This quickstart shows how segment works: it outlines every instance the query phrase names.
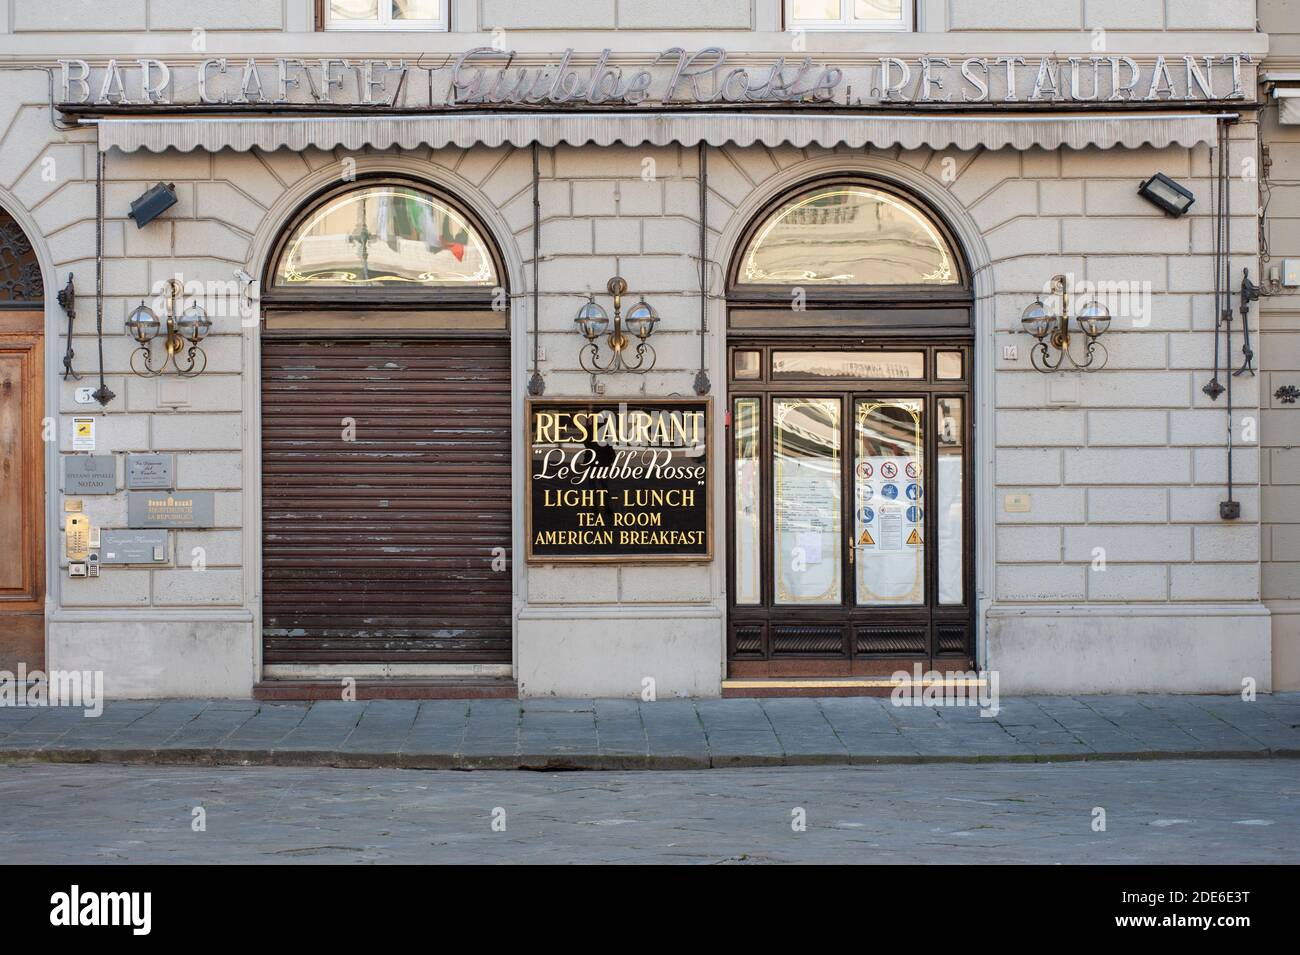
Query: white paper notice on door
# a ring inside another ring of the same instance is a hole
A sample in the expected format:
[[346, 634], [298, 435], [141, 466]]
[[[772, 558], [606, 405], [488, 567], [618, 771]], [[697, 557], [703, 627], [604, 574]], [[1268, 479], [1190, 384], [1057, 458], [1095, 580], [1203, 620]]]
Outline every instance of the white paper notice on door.
[[861, 551], [857, 566], [857, 602], [859, 606], [913, 604], [921, 602], [923, 598], [924, 570], [924, 551], [920, 528], [909, 520], [907, 510], [899, 506], [879, 508], [877, 516], [877, 549]]
[[797, 532], [795, 547], [802, 551], [805, 563], [809, 566], [820, 564], [822, 560], [822, 546], [823, 532], [819, 531]]
[[900, 509], [882, 507], [879, 512], [879, 535], [878, 542], [880, 551], [901, 551], [905, 545], [905, 539], [903, 513]]

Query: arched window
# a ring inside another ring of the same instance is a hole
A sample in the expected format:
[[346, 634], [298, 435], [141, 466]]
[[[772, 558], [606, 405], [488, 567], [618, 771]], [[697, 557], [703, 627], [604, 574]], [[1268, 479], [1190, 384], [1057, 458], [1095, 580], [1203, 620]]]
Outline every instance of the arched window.
[[735, 679], [879, 675], [916, 665], [965, 669], [974, 660], [973, 487], [970, 455], [973, 384], [970, 272], [949, 230], [919, 202], [886, 182], [843, 176], [804, 185], [775, 201], [757, 216], [737, 246], [727, 289], [728, 392], [730, 397], [728, 676]]
[[497, 263], [469, 215], [427, 189], [397, 181], [364, 185], [335, 193], [302, 214], [281, 243], [272, 275], [271, 290], [356, 289], [415, 290], [490, 289], [500, 285]]
[[[808, 184], [782, 196], [756, 217], [741, 240], [730, 267], [727, 294], [729, 331], [742, 334], [854, 334], [885, 332], [908, 335], [969, 328], [971, 296], [968, 268], [949, 230], [919, 202], [889, 183], [852, 177], [839, 177]], [[792, 301], [798, 314], [791, 316]]]
[[348, 183], [315, 197], [287, 224], [264, 269], [260, 347], [262, 658], [268, 666], [380, 665], [402, 674], [405, 665], [473, 667], [476, 675], [510, 677], [512, 647], [512, 582], [493, 555], [509, 560], [512, 538], [512, 356], [506, 271], [492, 236], [456, 198], [414, 180], [375, 176]]
[[861, 184], [839, 183], [817, 187], [782, 201], [750, 238], [741, 259], [735, 283], [741, 285], [891, 286], [906, 285], [957, 285], [961, 280], [957, 260], [939, 228], [912, 203], [879, 188]]
[[39, 264], [35, 252], [22, 227], [6, 212], [0, 209], [0, 306], [21, 307], [41, 307], [44, 301], [44, 287]]

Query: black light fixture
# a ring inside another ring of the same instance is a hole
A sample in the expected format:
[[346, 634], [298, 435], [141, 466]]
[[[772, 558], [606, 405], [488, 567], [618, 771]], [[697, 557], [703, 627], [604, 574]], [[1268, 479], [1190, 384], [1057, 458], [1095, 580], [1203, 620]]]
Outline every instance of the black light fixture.
[[128, 216], [134, 220], [138, 228], [142, 228], [177, 202], [177, 198], [174, 184], [166, 184], [159, 182], [136, 199], [131, 202], [131, 210]]
[[1162, 173], [1157, 173], [1139, 185], [1138, 194], [1161, 209], [1167, 214], [1174, 217], [1181, 217], [1195, 201], [1195, 194]]

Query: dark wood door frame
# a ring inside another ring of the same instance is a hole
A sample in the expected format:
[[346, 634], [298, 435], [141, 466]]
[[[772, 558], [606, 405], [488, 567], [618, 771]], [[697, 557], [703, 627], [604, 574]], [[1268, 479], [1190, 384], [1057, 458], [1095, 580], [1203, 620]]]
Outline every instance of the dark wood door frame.
[[[967, 670], [974, 665], [975, 603], [973, 342], [963, 329], [944, 337], [839, 339], [731, 337], [728, 354], [727, 514], [728, 600], [727, 653], [729, 677], [880, 676], [921, 664], [924, 669]], [[933, 506], [924, 506], [925, 562], [925, 599], [923, 607], [859, 607], [854, 604], [856, 578], [847, 541], [856, 502], [853, 490], [855, 401], [872, 395], [923, 400], [925, 499], [932, 501], [937, 474], [937, 402], [946, 396], [963, 399], [963, 604], [939, 605], [937, 515]], [[782, 397], [838, 397], [841, 402], [840, 440], [841, 498], [841, 603], [837, 606], [802, 608], [776, 604], [773, 598], [773, 511], [772, 400]], [[737, 398], [760, 399], [759, 459], [762, 463], [760, 536], [762, 596], [761, 605], [736, 605], [735, 438], [733, 415]], [[924, 380], [801, 379], [776, 381], [770, 377], [770, 351], [775, 347], [809, 350], [925, 350], [927, 374]], [[961, 350], [965, 374], [960, 382], [934, 379], [934, 351]], [[839, 644], [838, 652], [823, 648], [783, 654], [774, 650], [773, 625], [804, 637], [807, 644]], [[764, 354], [760, 381], [735, 379], [734, 351], [757, 349]], [[916, 630], [924, 626], [924, 649], [916, 645]]]

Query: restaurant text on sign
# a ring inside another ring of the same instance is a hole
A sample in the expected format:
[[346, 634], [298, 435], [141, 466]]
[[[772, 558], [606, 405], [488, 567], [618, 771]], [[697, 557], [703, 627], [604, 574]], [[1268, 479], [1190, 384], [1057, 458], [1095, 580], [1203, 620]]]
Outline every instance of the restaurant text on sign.
[[81, 58], [59, 59], [62, 107], [202, 105], [252, 109], [284, 105], [355, 106], [375, 108], [485, 106], [591, 107], [722, 106], [777, 104], [960, 104], [1042, 102], [1068, 103], [1205, 102], [1245, 100], [1250, 83], [1242, 71], [1254, 61], [1248, 53], [1157, 55], [1148, 64], [1126, 55], [940, 56], [854, 58], [836, 66], [817, 62], [811, 57], [744, 57], [743, 62], [719, 46], [690, 51], [677, 46], [652, 55], [649, 65], [619, 65], [610, 49], [583, 55], [570, 48], [548, 62], [525, 61], [514, 52], [485, 47], [472, 48], [437, 66], [422, 66], [418, 56], [397, 59], [210, 57], [190, 66], [150, 57], [93, 64]]
[[711, 557], [707, 400], [641, 399], [627, 402], [530, 402], [528, 409], [528, 488], [527, 557], [534, 561], [701, 560]]

